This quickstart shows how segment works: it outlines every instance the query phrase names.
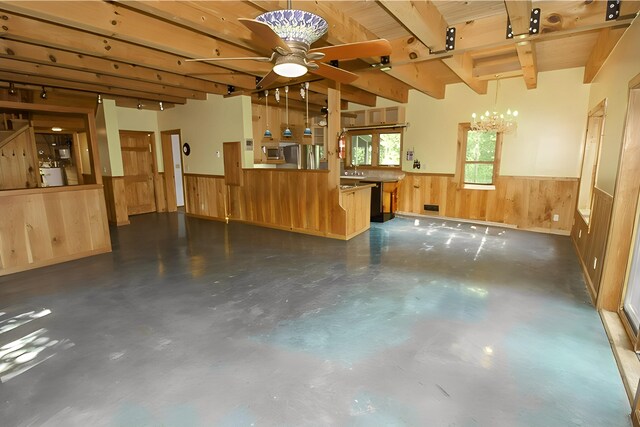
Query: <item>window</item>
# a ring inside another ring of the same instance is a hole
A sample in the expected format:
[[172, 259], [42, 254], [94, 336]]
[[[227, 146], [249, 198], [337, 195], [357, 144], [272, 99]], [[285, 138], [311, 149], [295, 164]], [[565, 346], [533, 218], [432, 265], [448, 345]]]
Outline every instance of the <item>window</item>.
[[464, 185], [470, 185], [491, 186], [495, 184], [495, 179], [498, 175], [502, 136], [500, 133], [475, 131], [470, 130], [469, 124], [461, 124], [462, 141], [461, 152], [459, 156], [460, 166], [459, 164], [461, 178]]
[[371, 129], [362, 131], [350, 131], [348, 140], [351, 144], [347, 147], [350, 153], [346, 156], [351, 166], [361, 166], [359, 165], [371, 166], [400, 167], [401, 150], [402, 132], [390, 129]]

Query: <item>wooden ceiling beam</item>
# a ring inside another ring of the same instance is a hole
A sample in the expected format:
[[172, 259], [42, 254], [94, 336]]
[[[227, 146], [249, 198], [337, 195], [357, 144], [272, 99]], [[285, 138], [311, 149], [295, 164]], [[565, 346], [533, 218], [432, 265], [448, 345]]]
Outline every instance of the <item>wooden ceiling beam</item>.
[[[629, 26], [633, 19], [627, 18], [616, 21], [604, 21], [606, 2], [602, 1], [591, 2], [575, 1], [544, 1], [536, 3], [536, 7], [541, 7], [541, 24], [539, 33], [534, 35], [527, 35], [523, 38], [506, 39], [505, 35], [506, 25], [506, 15], [496, 15], [466, 22], [455, 25], [456, 29], [456, 43], [454, 51], [437, 54], [430, 54], [429, 49], [413, 36], [397, 39], [391, 41], [393, 52], [390, 63], [401, 65], [406, 63], [440, 59], [450, 57], [454, 53], [489, 49], [512, 45], [520, 41], [538, 41], [570, 37], [578, 33], [598, 30], [610, 27]], [[639, 6], [640, 2], [631, 2]]]
[[177, 104], [185, 104], [187, 99], [166, 95], [159, 95], [151, 93], [130, 90], [97, 85], [89, 83], [76, 82], [65, 80], [46, 77], [36, 76], [11, 72], [0, 71], [0, 80], [30, 85], [69, 89], [78, 91], [115, 95], [144, 100], [162, 101]]
[[[382, 5], [394, 18], [403, 23], [421, 44], [425, 45], [429, 51], [444, 51], [447, 23], [437, 8], [429, 1], [420, 1], [400, 2], [392, 0], [378, 0]], [[389, 74], [410, 85], [420, 91], [437, 99], [444, 99], [445, 84], [432, 77], [424, 78], [430, 74], [420, 72], [422, 67], [415, 64], [408, 64], [404, 65], [394, 65]], [[450, 58], [443, 61], [465, 84], [478, 93], [486, 93], [487, 83], [476, 79], [472, 74], [473, 61], [465, 56], [459, 56], [455, 58]]]
[[394, 17], [406, 27], [415, 37], [432, 51], [441, 51], [445, 50], [445, 43], [447, 24], [445, 20], [435, 5], [430, 0], [403, 1], [391, 0], [379, 0], [378, 2]]
[[535, 89], [537, 86], [537, 72], [538, 74], [536, 59], [535, 44], [529, 41], [522, 41], [516, 44], [516, 48], [523, 75], [527, 89]]
[[[255, 78], [224, 68], [209, 64], [194, 62], [184, 62], [184, 58], [179, 56], [121, 41], [50, 23], [44, 22], [4, 11], [0, 15], [6, 29], [1, 33], [4, 38], [49, 46], [78, 53], [119, 61], [131, 64], [194, 77], [224, 85], [232, 85], [236, 87], [250, 89], [255, 88]], [[0, 2], [0, 9], [4, 6]]]
[[[498, 75], [501, 75], [506, 72], [514, 72], [522, 69], [516, 50], [512, 53], [501, 55], [491, 58], [478, 59], [474, 61], [474, 65], [473, 72], [474, 76], [480, 79], [485, 79], [488, 77], [494, 78]], [[470, 55], [470, 53], [468, 52], [463, 55]]]
[[165, 95], [173, 97], [189, 99], [206, 100], [206, 93], [177, 88], [170, 87], [158, 84], [135, 81], [129, 79], [63, 68], [55, 66], [36, 64], [4, 57], [0, 59], [0, 69], [6, 71], [13, 71], [18, 73], [44, 77], [48, 77], [97, 85], [131, 90], [150, 93], [160, 96]]
[[[156, 19], [114, 3], [87, 1], [65, 1], [43, 2], [21, 1], [3, 1], [0, 7], [5, 10], [28, 15], [44, 20], [99, 34], [116, 39], [138, 44], [189, 58], [257, 56], [257, 51], [236, 46], [189, 29]], [[271, 65], [252, 61], [225, 61], [224, 67], [250, 74], [265, 74], [271, 70]]]
[[[120, 0], [119, 3], [131, 9], [188, 27], [211, 36], [251, 50], [255, 50], [256, 44], [262, 42], [254, 37], [254, 33], [240, 23], [239, 18], [247, 18], [252, 19], [262, 12], [259, 9], [246, 2], [235, 2], [231, 8], [228, 2], [214, 1], [156, 1], [152, 2], [142, 1]], [[269, 46], [266, 51], [272, 50]]]
[[[377, 98], [375, 94], [346, 85], [341, 85], [340, 96], [341, 94], [341, 100], [375, 108]], [[328, 90], [331, 86], [325, 79], [311, 84], [310, 88], [317, 89], [327, 99]]]
[[508, 0], [504, 2], [511, 25], [512, 31], [514, 36], [525, 34], [529, 34], [531, 12], [532, 10], [532, 5], [531, 0]]
[[443, 59], [443, 61], [452, 71], [458, 75], [469, 88], [479, 94], [487, 94], [487, 82], [476, 78], [473, 73], [474, 66], [474, 62], [469, 53], [467, 51], [466, 53], [458, 54], [451, 58]]
[[426, 64], [422, 63], [416, 64], [408, 64], [400, 66], [395, 66], [387, 72], [397, 79], [406, 83], [415, 89], [436, 99], [443, 99], [445, 95], [445, 84], [423, 70]]
[[585, 67], [583, 81], [585, 83], [591, 83], [603, 65], [605, 61], [617, 43], [624, 33], [625, 28], [613, 28], [609, 27], [600, 30], [595, 44], [590, 54]]
[[226, 87], [209, 81], [183, 76], [176, 74], [133, 65], [124, 62], [111, 60], [75, 53], [53, 48], [35, 45], [14, 40], [0, 39], [0, 57], [4, 57], [47, 65], [54, 65], [89, 72], [112, 75], [118, 77], [141, 81], [201, 92], [226, 94]]

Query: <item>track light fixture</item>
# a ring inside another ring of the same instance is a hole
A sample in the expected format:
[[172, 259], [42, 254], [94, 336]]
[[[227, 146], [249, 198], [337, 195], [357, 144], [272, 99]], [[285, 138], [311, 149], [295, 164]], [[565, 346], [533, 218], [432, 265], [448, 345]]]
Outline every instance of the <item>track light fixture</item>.
[[164, 109], [163, 102], [161, 101], [159, 101], [159, 107], [160, 111], [164, 111]]
[[98, 104], [102, 104], [103, 102], [101, 94], [99, 94], [101, 93], [97, 94], [97, 102]]
[[140, 101], [138, 99], [137, 108], [137, 109], [141, 110], [142, 109], [142, 105]]
[[47, 92], [44, 86], [42, 86], [42, 90], [40, 94], [41, 99], [45, 99], [46, 101], [48, 94], [47, 96]]
[[9, 87], [8, 93], [11, 95], [15, 95], [17, 92], [17, 91], [13, 82], [10, 82]]

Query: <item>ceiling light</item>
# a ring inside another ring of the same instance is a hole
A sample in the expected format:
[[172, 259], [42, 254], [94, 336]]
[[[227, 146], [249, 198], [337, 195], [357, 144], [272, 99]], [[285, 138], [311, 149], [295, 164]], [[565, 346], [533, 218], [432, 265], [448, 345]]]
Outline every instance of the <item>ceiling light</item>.
[[305, 129], [303, 133], [304, 136], [312, 136], [312, 132], [309, 126], [309, 105], [308, 107], [309, 99], [308, 93], [309, 87], [309, 82], [305, 82], [303, 86], [303, 93], [306, 92], [305, 94], [306, 106], [306, 125]]
[[496, 89], [494, 105], [494, 109], [493, 113], [488, 110], [483, 114], [478, 117], [476, 113], [471, 114], [473, 120], [470, 127], [472, 131], [489, 132], [498, 132], [507, 133], [516, 129], [517, 125], [516, 119], [518, 115], [518, 111], [507, 109], [506, 113], [497, 113], [497, 106], [499, 87], [499, 78], [497, 75], [496, 84]]
[[164, 109], [163, 102], [161, 101], [159, 101], [159, 107], [160, 111], [164, 111]]
[[281, 76], [290, 78], [294, 78], [302, 76], [307, 73], [307, 68], [304, 62], [303, 58], [295, 55], [285, 55], [287, 56], [282, 56], [277, 59], [273, 69], [275, 73]]
[[13, 82], [12, 81], [9, 85], [9, 89], [8, 93], [11, 95], [15, 95], [17, 92], [17, 91]]
[[40, 94], [41, 99], [47, 99], [47, 93], [45, 88], [43, 85], [42, 90]]
[[97, 102], [98, 104], [102, 104], [103, 100], [102, 102], [102, 98], [101, 94], [97, 94]]
[[55, 132], [61, 132], [62, 130], [62, 128], [60, 127], [52, 127], [51, 130]]
[[288, 9], [282, 10], [269, 11], [254, 18], [258, 21], [269, 25], [278, 36], [285, 41], [294, 41], [306, 44], [307, 48], [326, 33], [328, 29], [328, 24], [322, 17], [306, 11]]
[[289, 88], [290, 87], [286, 86], [285, 87], [286, 112], [287, 126], [284, 132], [283, 131], [283, 136], [288, 138], [292, 136], [292, 132], [289, 127], [289, 123], [288, 104], [288, 96]]
[[266, 129], [264, 133], [264, 137], [267, 138], [272, 138], [272, 134], [269, 128], [269, 115], [268, 98], [268, 94], [269, 94], [268, 90], [265, 90], [264, 95], [265, 93], [265, 105], [266, 125]]
[[141, 110], [142, 109], [142, 105], [140, 101], [138, 101], [137, 108], [137, 109]]

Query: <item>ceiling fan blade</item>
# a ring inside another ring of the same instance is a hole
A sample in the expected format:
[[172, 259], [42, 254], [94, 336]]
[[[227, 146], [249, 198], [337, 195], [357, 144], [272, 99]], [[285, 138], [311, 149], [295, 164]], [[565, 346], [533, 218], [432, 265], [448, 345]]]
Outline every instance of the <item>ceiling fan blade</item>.
[[270, 26], [262, 22], [253, 19], [239, 18], [238, 20], [256, 36], [255, 41], [272, 50], [279, 48], [287, 53], [291, 52], [290, 48], [274, 31]]
[[264, 76], [256, 85], [256, 88], [263, 88], [267, 87], [277, 80], [279, 76], [278, 74], [277, 74], [272, 70]]
[[348, 84], [353, 82], [358, 79], [358, 75], [329, 65], [324, 63], [318, 63], [318, 70], [308, 70], [312, 73], [344, 84]]
[[185, 62], [191, 62], [212, 61], [222, 61], [251, 60], [263, 62], [270, 62], [272, 58], [270, 57], [212, 57], [214, 58], [209, 58], [185, 59]]
[[313, 62], [305, 62], [306, 66], [307, 66], [308, 70], [316, 70], [320, 67], [319, 66], [317, 63]]
[[310, 52], [305, 55], [305, 57], [306, 59], [311, 61], [320, 60], [324, 58], [325, 54], [322, 52]]
[[386, 56], [391, 54], [392, 50], [390, 42], [385, 39], [379, 39], [370, 41], [350, 43], [346, 44], [317, 48], [309, 50], [309, 54], [318, 52], [326, 54], [322, 61], [339, 60], [345, 60], [378, 56]]

